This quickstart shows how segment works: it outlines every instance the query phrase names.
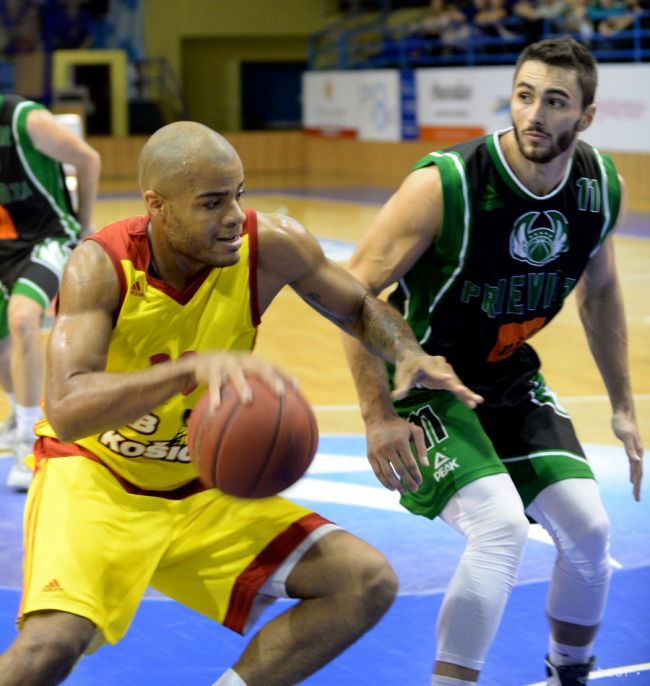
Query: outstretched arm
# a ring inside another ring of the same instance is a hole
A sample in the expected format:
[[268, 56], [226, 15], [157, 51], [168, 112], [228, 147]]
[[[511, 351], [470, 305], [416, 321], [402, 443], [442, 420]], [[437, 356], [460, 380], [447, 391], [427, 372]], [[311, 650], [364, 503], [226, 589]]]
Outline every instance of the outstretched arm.
[[[434, 241], [442, 221], [442, 193], [440, 176], [436, 167], [430, 167], [411, 173], [398, 190], [380, 211], [353, 254], [348, 266], [351, 272], [376, 295], [399, 280]], [[413, 448], [418, 461], [423, 465], [427, 464], [426, 449], [421, 428], [402, 419], [395, 412], [391, 400], [403, 397], [411, 387], [396, 373], [394, 381], [396, 387], [391, 398], [386, 368], [381, 360], [368, 354], [357, 342], [349, 337], [344, 337], [343, 344], [359, 398], [361, 411], [366, 427], [368, 442], [368, 459], [377, 477], [385, 487], [405, 493], [406, 489], [416, 490], [421, 482], [421, 475], [413, 455]], [[429, 357], [430, 363], [436, 367], [422, 385], [432, 388], [444, 388], [455, 393], [460, 400], [472, 407], [483, 400], [464, 387], [443, 357]]]
[[630, 463], [630, 481], [633, 485], [633, 497], [639, 502], [643, 468], [643, 446], [637, 424], [629, 371], [627, 330], [622, 296], [615, 263], [613, 240], [610, 236], [599, 251], [590, 261], [576, 289], [576, 293], [580, 317], [585, 331], [590, 349], [605, 384], [612, 408], [612, 425], [614, 433], [623, 443]]
[[[430, 388], [449, 390], [471, 408], [482, 399], [463, 385], [443, 358], [429, 356], [422, 350], [409, 326], [394, 308], [379, 300], [375, 294], [395, 279], [395, 274], [406, 269], [432, 241], [432, 229], [430, 192], [439, 172], [430, 168], [413, 173], [384, 209], [362, 244], [371, 244], [365, 268], [356, 272], [362, 283], [356, 280], [348, 271], [326, 259], [317, 243], [300, 225], [286, 217], [260, 215], [260, 303], [262, 311], [282, 285], [287, 282], [313, 307], [353, 337], [346, 337], [345, 345], [369, 433], [370, 461], [377, 476], [387, 488], [405, 490], [390, 465], [409, 488], [416, 490], [421, 478], [410, 448], [410, 440], [414, 442], [421, 462], [427, 460], [421, 429], [399, 419], [392, 408], [385, 367], [382, 358], [396, 364], [394, 397], [402, 397], [417, 384]], [[390, 447], [375, 452], [372, 428], [383, 431], [389, 417], [400, 436], [386, 439]], [[401, 223], [408, 226], [402, 235], [397, 229]]]

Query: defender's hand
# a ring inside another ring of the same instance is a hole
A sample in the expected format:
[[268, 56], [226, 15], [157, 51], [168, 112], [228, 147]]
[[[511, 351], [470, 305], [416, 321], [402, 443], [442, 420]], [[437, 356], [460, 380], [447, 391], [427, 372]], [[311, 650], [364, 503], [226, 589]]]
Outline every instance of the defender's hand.
[[464, 404], [471, 409], [483, 402], [483, 398], [465, 386], [458, 377], [451, 366], [444, 357], [418, 354], [408, 356], [396, 364], [395, 377], [395, 389], [391, 395], [393, 399], [398, 400], [404, 398], [412, 388], [417, 386], [437, 390], [447, 390], [451, 392]]
[[640, 501], [641, 484], [643, 475], [643, 446], [635, 418], [623, 412], [614, 412], [612, 419], [612, 428], [615, 435], [623, 444], [629, 460], [630, 480], [633, 486], [633, 496], [636, 501]]
[[422, 477], [412, 450], [413, 445], [419, 462], [425, 467], [428, 463], [423, 431], [420, 427], [410, 423], [396, 415], [368, 421], [366, 425], [368, 446], [368, 459], [374, 473], [383, 486], [390, 490], [397, 490], [403, 495], [410, 491], [417, 491], [422, 481]]

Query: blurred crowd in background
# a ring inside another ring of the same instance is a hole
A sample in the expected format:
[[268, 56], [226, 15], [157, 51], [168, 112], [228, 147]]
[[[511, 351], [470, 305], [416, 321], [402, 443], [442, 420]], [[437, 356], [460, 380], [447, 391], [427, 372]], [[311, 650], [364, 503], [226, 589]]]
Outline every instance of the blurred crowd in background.
[[546, 32], [572, 33], [588, 46], [597, 40], [600, 48], [607, 47], [604, 39], [613, 39], [629, 29], [650, 7], [650, 0], [431, 0], [428, 10], [419, 22], [414, 22], [409, 26], [410, 35], [437, 39], [445, 46], [460, 47], [472, 37], [481, 36], [499, 39], [504, 43], [522, 38], [527, 42], [535, 42]]
[[59, 49], [125, 49], [131, 60], [140, 59], [142, 52], [140, 25], [140, 0], [0, 0], [0, 54], [7, 57], [19, 54], [43, 51], [48, 52]]

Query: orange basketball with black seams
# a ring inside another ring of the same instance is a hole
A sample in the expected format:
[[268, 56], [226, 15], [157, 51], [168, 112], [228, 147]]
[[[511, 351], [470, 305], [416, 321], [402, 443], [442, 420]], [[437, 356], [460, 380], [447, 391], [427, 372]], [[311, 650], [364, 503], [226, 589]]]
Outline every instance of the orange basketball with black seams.
[[314, 458], [318, 441], [318, 427], [313, 411], [300, 392], [287, 382], [283, 396], [278, 396], [260, 379], [251, 375], [246, 378], [252, 390], [252, 401], [247, 404], [241, 403], [233, 385], [228, 382], [222, 389], [220, 406], [210, 413], [207, 391], [198, 401], [188, 421], [188, 443], [189, 453], [203, 483], [210, 488], [217, 488], [230, 495], [245, 498], [262, 498], [277, 494], [295, 483], [305, 472]]

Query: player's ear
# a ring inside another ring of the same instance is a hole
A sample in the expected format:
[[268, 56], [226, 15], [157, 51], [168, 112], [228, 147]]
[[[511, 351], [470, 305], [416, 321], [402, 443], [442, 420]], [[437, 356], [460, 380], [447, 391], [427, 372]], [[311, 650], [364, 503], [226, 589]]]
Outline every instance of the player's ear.
[[587, 129], [591, 124], [593, 120], [594, 116], [596, 112], [596, 105], [592, 103], [592, 104], [586, 107], [582, 115], [577, 129], [581, 132]]
[[161, 219], [164, 217], [165, 209], [165, 201], [164, 197], [155, 191], [151, 190], [148, 190], [144, 192], [143, 196], [149, 215], [156, 218]]

